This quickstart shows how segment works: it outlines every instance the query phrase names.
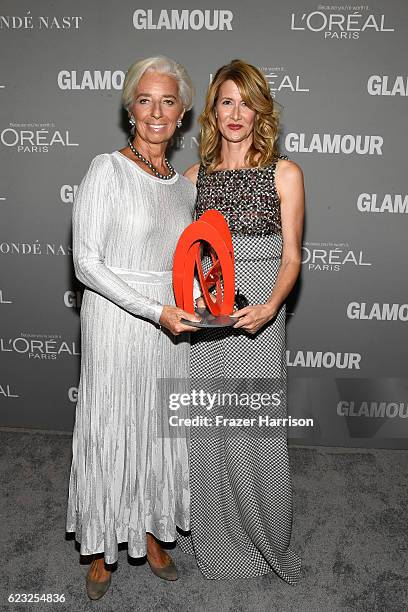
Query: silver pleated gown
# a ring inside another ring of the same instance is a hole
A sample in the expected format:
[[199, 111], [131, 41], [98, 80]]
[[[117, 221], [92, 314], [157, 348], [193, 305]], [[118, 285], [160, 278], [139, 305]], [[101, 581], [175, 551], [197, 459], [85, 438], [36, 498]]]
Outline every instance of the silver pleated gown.
[[104, 552], [105, 563], [114, 563], [118, 557], [118, 543], [128, 542], [128, 554], [132, 557], [144, 556], [146, 552], [146, 531], [165, 541], [175, 541], [176, 525], [185, 530], [189, 528], [190, 495], [189, 490], [188, 442], [181, 432], [171, 438], [157, 435], [166, 416], [156, 383], [159, 378], [186, 378], [189, 367], [189, 336], [185, 334], [175, 337], [157, 325], [164, 304], [174, 304], [171, 270], [176, 243], [183, 230], [192, 220], [196, 189], [190, 181], [178, 174], [168, 181], [148, 174], [119, 152], [95, 156], [77, 192], [73, 210], [73, 256], [76, 275], [85, 286], [81, 310], [81, 369], [72, 448], [73, 454], [69, 486], [66, 531], [76, 533], [82, 555]]

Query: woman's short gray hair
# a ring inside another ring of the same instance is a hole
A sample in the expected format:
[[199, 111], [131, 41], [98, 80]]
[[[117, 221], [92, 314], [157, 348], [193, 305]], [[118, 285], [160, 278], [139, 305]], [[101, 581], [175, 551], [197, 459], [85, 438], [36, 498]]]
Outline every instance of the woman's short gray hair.
[[179, 95], [185, 110], [191, 110], [194, 91], [192, 81], [185, 67], [173, 60], [165, 56], [157, 56], [138, 61], [132, 64], [127, 71], [124, 82], [122, 93], [122, 104], [127, 111], [133, 102], [134, 92], [141, 78], [146, 71], [152, 71], [171, 76], [175, 78], [178, 84]]

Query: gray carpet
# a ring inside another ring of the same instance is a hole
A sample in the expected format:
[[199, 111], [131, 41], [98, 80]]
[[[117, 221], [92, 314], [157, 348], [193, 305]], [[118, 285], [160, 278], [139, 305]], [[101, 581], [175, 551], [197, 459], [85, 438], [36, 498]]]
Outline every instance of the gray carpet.
[[[1, 506], [0, 523], [1, 547], [0, 610], [73, 611], [156, 611], [199, 612], [203, 611], [334, 612], [341, 611], [400, 612], [408, 610], [407, 547], [408, 451], [342, 449], [315, 447], [290, 447], [294, 494], [294, 522], [292, 544], [302, 557], [301, 580], [296, 587], [287, 585], [274, 574], [242, 581], [209, 581], [202, 576], [193, 559], [176, 548], [170, 550], [179, 569], [180, 579], [173, 583], [163, 581], [152, 574], [147, 563], [129, 560], [125, 545], [121, 545], [118, 565], [112, 577], [112, 585], [104, 598], [97, 602], [90, 601], [85, 594], [84, 579], [88, 567], [80, 558], [74, 539], [69, 540], [65, 533], [66, 494], [71, 456], [71, 435], [9, 430], [2, 428], [0, 432]], [[44, 603], [12, 604], [7, 601], [9, 593], [64, 593], [66, 603]]]

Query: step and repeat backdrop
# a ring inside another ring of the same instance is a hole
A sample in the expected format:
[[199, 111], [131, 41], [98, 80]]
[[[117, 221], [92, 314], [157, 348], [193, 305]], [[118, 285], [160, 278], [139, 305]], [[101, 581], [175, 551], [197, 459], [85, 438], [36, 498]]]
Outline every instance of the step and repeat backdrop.
[[0, 189], [0, 360], [0, 425], [69, 431], [73, 428], [81, 354], [79, 316], [83, 288], [75, 278], [72, 262], [71, 212], [76, 190], [94, 155], [125, 147], [128, 124], [119, 102], [125, 71], [135, 60], [164, 53], [187, 66], [196, 87], [195, 104], [173, 141], [171, 159], [180, 172], [197, 160], [198, 116], [214, 70], [234, 58], [242, 58], [263, 70], [281, 112], [281, 150], [304, 169], [306, 196], [306, 214], [301, 277], [288, 302], [287, 359], [289, 382], [289, 415], [313, 421], [313, 426], [289, 428], [291, 443], [363, 447], [408, 448], [407, 240], [408, 208], [406, 159], [408, 78], [407, 73], [408, 4], [403, 0], [334, 5], [306, 0], [275, 2], [271, 0], [170, 3], [99, 0], [61, 2], [3, 0], [0, 7], [1, 95], [0, 152], [3, 178]]

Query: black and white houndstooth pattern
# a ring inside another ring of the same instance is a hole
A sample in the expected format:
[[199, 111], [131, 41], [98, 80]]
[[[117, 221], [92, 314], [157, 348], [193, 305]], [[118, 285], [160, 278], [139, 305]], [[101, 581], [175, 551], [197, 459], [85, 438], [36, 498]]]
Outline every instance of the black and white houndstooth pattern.
[[[272, 437], [248, 436], [203, 436], [192, 427], [190, 445], [191, 531], [189, 535], [178, 535], [178, 542], [183, 551], [194, 555], [203, 574], [209, 579], [230, 579], [260, 576], [273, 570], [283, 579], [294, 586], [299, 579], [301, 560], [289, 546], [292, 526], [292, 501], [291, 480], [285, 428]], [[284, 411], [286, 415], [285, 304], [275, 319], [253, 336], [239, 330], [223, 328], [200, 331], [194, 337], [191, 358], [191, 379], [204, 377], [208, 380], [238, 378], [247, 379], [251, 378], [278, 379], [282, 381], [285, 395]], [[233, 236], [235, 260], [236, 286], [248, 299], [250, 304], [264, 303], [270, 295], [279, 269], [283, 237], [278, 233], [267, 236]], [[202, 408], [192, 406], [191, 417], [202, 412]]]

